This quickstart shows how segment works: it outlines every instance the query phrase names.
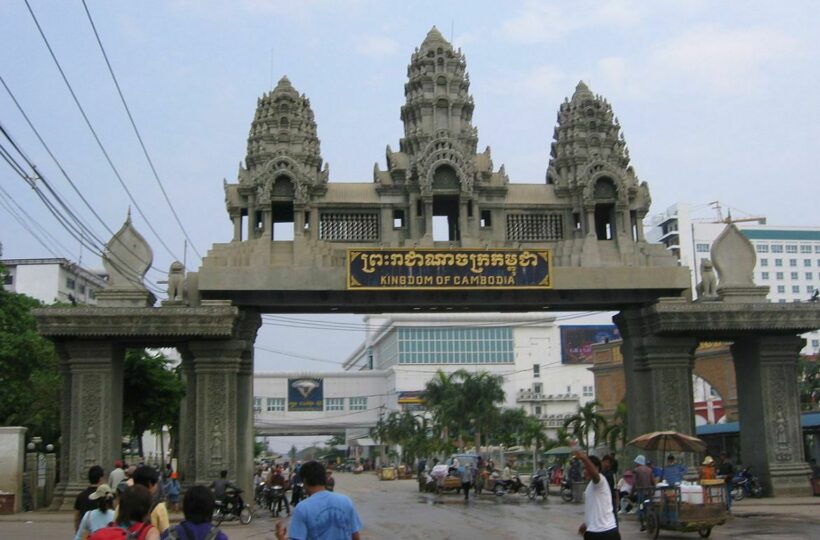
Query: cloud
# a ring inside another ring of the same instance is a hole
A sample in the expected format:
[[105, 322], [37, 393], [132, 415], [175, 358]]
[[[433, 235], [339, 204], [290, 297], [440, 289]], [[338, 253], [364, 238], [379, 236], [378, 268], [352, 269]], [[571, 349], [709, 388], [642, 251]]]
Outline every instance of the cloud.
[[744, 93], [760, 80], [766, 66], [788, 56], [796, 51], [797, 40], [775, 29], [763, 27], [739, 29], [728, 29], [710, 25], [690, 29], [655, 48], [650, 61], [652, 66], [664, 77], [682, 83], [725, 94]]
[[599, 26], [616, 27], [632, 26], [644, 19], [644, 14], [634, 0], [612, 0], [602, 3], [589, 1], [575, 2], [568, 11], [566, 3], [551, 3], [528, 1], [514, 17], [503, 22], [500, 31], [501, 35], [510, 41], [522, 43], [547, 43], [557, 41], [578, 30]]
[[370, 35], [360, 35], [354, 39], [354, 48], [359, 54], [373, 58], [380, 59], [388, 57], [397, 53], [399, 49], [398, 42], [389, 37]]
[[498, 95], [516, 95], [531, 98], [554, 98], [564, 95], [570, 87], [567, 74], [555, 66], [548, 64], [542, 64], [523, 71], [505, 73], [495, 78], [489, 84], [489, 91]]

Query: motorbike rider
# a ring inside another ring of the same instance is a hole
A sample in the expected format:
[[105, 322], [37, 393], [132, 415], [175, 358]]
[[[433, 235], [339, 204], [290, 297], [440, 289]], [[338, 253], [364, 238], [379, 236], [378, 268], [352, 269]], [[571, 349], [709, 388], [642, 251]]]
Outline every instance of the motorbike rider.
[[212, 482], [209, 487], [213, 491], [215, 500], [220, 504], [226, 505], [226, 499], [232, 499], [234, 496], [236, 501], [230, 500], [240, 509], [244, 507], [244, 502], [239, 494], [228, 496], [228, 489], [237, 491], [240, 489], [228, 480], [227, 479], [228, 470], [222, 470], [220, 473], [220, 477]]
[[281, 467], [277, 466], [275, 470], [272, 471], [266, 484], [269, 489], [275, 487], [281, 487], [281, 497], [278, 499], [275, 511], [277, 514], [281, 512], [283, 503], [284, 504], [287, 515], [290, 515], [290, 506], [285, 493], [287, 489], [287, 483], [283, 474]]

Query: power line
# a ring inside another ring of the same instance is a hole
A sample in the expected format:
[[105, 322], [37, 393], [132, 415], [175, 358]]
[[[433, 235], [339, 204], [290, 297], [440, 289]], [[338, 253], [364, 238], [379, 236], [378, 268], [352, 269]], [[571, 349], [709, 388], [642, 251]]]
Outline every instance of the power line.
[[[75, 216], [76, 224], [72, 224], [43, 192], [36, 183], [39, 178], [63, 209], [71, 215], [71, 211], [60, 197], [50, 186], [46, 179], [42, 176], [34, 165], [7, 131], [0, 122], [0, 132], [12, 145], [33, 171], [34, 175], [30, 176], [23, 166], [19, 164], [6, 148], [0, 142], [0, 154], [13, 170], [17, 174], [28, 184], [60, 225], [76, 240], [94, 254], [104, 258], [103, 253], [97, 245], [88, 243], [86, 231], [83, 230], [84, 224]], [[129, 275], [133, 279], [141, 282], [141, 277], [126, 264], [121, 266], [115, 259], [120, 259], [115, 255], [106, 258], [114, 268], [125, 275]], [[155, 292], [163, 292], [151, 280], [146, 278], [149, 286]]]
[[168, 246], [147, 217], [127, 186], [100, 139], [89, 119], [55, 54], [41, 27], [37, 18], [28, 0], [24, 0], [28, 9], [41, 37], [47, 48], [60, 74], [85, 122], [97, 144], [118, 181], [134, 206], [149, 228], [161, 244], [170, 255], [177, 260], [180, 260]]
[[128, 106], [118, 80], [115, 75], [111, 64], [89, 10], [85, 0], [82, 0], [82, 3], [108, 69], [135, 134], [138, 140], [155, 179], [176, 221], [188, 242], [197, 256], [202, 259], [191, 238], [184, 227], [172, 203], [158, 174], [130, 110]]
[[[46, 151], [58, 169], [69, 184], [85, 205], [104, 228], [113, 237], [115, 233], [102, 218], [95, 209], [89, 202], [67, 172], [44, 139], [2, 76], [0, 74], [0, 82], [3, 86], [20, 113], [40, 143]], [[84, 226], [94, 240], [99, 244], [104, 246], [106, 243], [88, 227]], [[142, 260], [142, 258], [132, 250], [128, 245], [122, 244], [125, 249], [138, 260]], [[4, 130], [4, 134], [20, 152], [19, 147], [13, 140], [9, 134]], [[167, 274], [167, 272], [153, 267], [150, 269], [160, 274]], [[80, 219], [73, 210], [71, 214], [78, 223], [82, 223]], [[22, 152], [21, 155], [33, 167], [30, 161]], [[43, 182], [47, 184], [46, 179], [38, 172]], [[62, 197], [56, 197], [61, 201], [61, 205], [66, 206], [68, 205], [62, 202]], [[146, 263], [149, 261], [141, 261]]]
[[30, 233], [40, 245], [54, 257], [58, 257], [57, 253], [36, 233], [31, 228], [9, 204], [10, 199], [13, 203], [13, 199], [8, 198], [8, 194], [0, 187], [0, 206], [6, 210], [18, 223], [23, 228]]
[[[19, 213], [26, 217], [31, 224], [39, 230], [41, 234], [49, 240], [53, 246], [55, 246], [64, 253], [71, 253], [71, 251], [60, 242], [46, 229], [36, 220], [29, 215], [1, 185], [0, 188], [0, 193], [5, 197], [6, 201], [14, 205]], [[45, 245], [31, 229], [26, 222], [17, 217], [13, 209], [9, 207], [9, 211], [21, 225], [25, 229], [37, 239], [40, 244], [56, 257], [56, 253]]]

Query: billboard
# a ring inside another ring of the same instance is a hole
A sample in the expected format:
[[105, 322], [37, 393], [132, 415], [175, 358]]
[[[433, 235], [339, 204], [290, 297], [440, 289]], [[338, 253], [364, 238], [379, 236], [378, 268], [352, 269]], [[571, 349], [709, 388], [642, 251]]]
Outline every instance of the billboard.
[[296, 378], [294, 379], [288, 379], [288, 411], [299, 412], [315, 412], [324, 410], [323, 395], [323, 379], [319, 378]]
[[358, 248], [348, 250], [347, 273], [347, 290], [395, 290], [399, 289], [432, 290], [475, 289], [532, 289], [552, 287], [552, 258], [550, 250], [482, 249], [459, 248], [455, 249], [405, 249]]
[[561, 363], [566, 364], [575, 364], [592, 363], [592, 344], [621, 339], [616, 325], [569, 325], [560, 327], [561, 343]]

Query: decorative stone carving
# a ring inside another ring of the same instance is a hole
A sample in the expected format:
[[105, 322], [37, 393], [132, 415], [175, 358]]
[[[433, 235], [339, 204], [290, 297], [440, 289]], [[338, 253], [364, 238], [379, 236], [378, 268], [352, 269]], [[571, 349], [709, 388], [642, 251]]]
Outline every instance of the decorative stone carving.
[[182, 303], [184, 299], [185, 271], [183, 264], [178, 261], [175, 261], [170, 265], [168, 279], [168, 301]]
[[756, 254], [752, 244], [733, 223], [729, 223], [712, 245], [711, 257], [719, 277], [718, 294], [723, 301], [734, 302], [747, 302], [752, 301], [765, 302], [769, 287], [757, 287], [753, 280], [753, 272], [756, 262]]
[[701, 281], [698, 283], [697, 288], [698, 300], [717, 300], [717, 280], [712, 263], [710, 259], [703, 259], [701, 263]]
[[108, 281], [105, 289], [97, 294], [99, 306], [152, 306], [156, 300], [155, 296], [146, 288], [143, 282], [144, 277], [152, 263], [153, 255], [150, 246], [141, 234], [133, 227], [129, 210], [125, 223], [106, 245], [103, 254], [102, 262], [108, 274]]

